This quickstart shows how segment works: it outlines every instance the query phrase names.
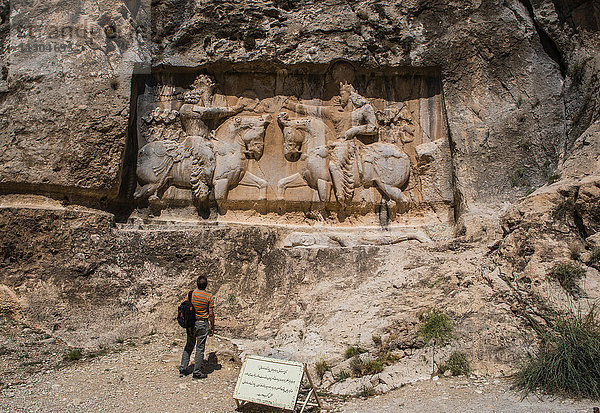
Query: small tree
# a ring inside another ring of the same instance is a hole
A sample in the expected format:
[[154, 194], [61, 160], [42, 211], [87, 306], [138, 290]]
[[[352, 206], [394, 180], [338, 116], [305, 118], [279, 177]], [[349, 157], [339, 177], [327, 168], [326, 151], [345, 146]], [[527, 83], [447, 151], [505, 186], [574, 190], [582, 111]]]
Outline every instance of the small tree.
[[441, 311], [433, 309], [421, 315], [420, 319], [421, 323], [418, 332], [420, 338], [424, 341], [426, 345], [431, 345], [432, 351], [432, 374], [435, 373], [435, 352], [436, 346], [440, 346], [449, 342], [452, 337], [453, 326], [450, 318]]

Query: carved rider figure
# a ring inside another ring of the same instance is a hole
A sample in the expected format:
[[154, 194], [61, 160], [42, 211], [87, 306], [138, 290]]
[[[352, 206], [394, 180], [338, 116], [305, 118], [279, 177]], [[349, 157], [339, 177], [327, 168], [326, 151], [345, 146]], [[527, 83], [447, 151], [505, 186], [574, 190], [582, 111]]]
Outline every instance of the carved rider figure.
[[184, 102], [179, 112], [182, 125], [187, 137], [184, 143], [183, 149], [192, 155], [192, 164], [190, 181], [195, 199], [206, 199], [208, 194], [211, 176], [215, 166], [215, 158], [210, 134], [226, 119], [240, 112], [245, 108], [242, 104], [231, 108], [215, 106], [213, 100], [213, 95], [215, 84], [208, 75], [198, 75], [192, 86], [192, 90], [185, 93]]
[[331, 105], [323, 106], [317, 106], [307, 105], [290, 102], [285, 102], [284, 107], [297, 113], [309, 115], [328, 120], [332, 123], [338, 136], [338, 140], [333, 145], [332, 157], [329, 166], [335, 188], [343, 188], [343, 193], [336, 189], [336, 198], [343, 203], [352, 199], [354, 182], [360, 172], [353, 161], [356, 156], [357, 139], [366, 138], [372, 141], [377, 139], [378, 132], [377, 119], [373, 108], [366, 98], [357, 93], [353, 86], [347, 83], [340, 83], [340, 95], [333, 98]]

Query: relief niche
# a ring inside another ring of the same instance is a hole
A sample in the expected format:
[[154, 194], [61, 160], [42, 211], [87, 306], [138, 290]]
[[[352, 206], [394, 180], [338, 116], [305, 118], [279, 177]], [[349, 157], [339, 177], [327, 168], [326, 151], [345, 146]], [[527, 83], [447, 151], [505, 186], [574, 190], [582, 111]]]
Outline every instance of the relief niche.
[[278, 69], [274, 73], [208, 70], [201, 74], [185, 71], [161, 72], [147, 78], [137, 101], [137, 188], [134, 195], [140, 214], [167, 215], [178, 209], [219, 219], [258, 217], [263, 220], [308, 219], [361, 222], [376, 221], [383, 211], [394, 221], [410, 221], [432, 215], [445, 222], [451, 214], [452, 200], [450, 159], [439, 76], [431, 73], [358, 73], [353, 70], [326, 70], [321, 74], [308, 72], [303, 68], [296, 71]]

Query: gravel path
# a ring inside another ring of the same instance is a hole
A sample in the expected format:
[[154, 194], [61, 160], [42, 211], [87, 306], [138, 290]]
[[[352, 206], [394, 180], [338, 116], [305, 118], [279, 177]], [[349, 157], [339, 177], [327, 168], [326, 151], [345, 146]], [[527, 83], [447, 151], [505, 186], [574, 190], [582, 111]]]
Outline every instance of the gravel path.
[[435, 381], [427, 381], [409, 385], [386, 394], [364, 400], [358, 399], [346, 403], [341, 410], [345, 413], [374, 412], [442, 412], [446, 413], [455, 412], [465, 413], [474, 412], [538, 413], [579, 412], [592, 413], [594, 406], [600, 406], [600, 403], [594, 403], [590, 401], [576, 401], [565, 399], [546, 397], [530, 396], [521, 402], [520, 395], [510, 390], [510, 385], [506, 379], [488, 379], [480, 377], [478, 378], [445, 378]]
[[[235, 403], [232, 396], [240, 365], [234, 359], [231, 346], [227, 340], [210, 337], [207, 347], [207, 354], [214, 352], [218, 360], [212, 356], [211, 372], [206, 380], [192, 380], [190, 376], [179, 378], [177, 369], [184, 340], [156, 336], [139, 344], [127, 346], [121, 351], [87, 360], [75, 361], [58, 370], [43, 369], [24, 379], [22, 383], [9, 386], [0, 392], [0, 412], [120, 412], [129, 411], [152, 412], [169, 412], [188, 411], [214, 413], [235, 411]], [[335, 407], [334, 411], [347, 413], [370, 412], [552, 412], [592, 412], [592, 407], [599, 404], [593, 402], [531, 397], [521, 402], [518, 395], [509, 390], [509, 385], [505, 380], [480, 378], [446, 378], [409, 385], [384, 395], [363, 399], [328, 401], [328, 405]]]
[[[5, 389], [1, 392], [0, 412], [122, 412], [126, 411], [159, 412], [191, 411], [200, 412], [232, 412], [235, 408], [235, 401], [231, 398], [240, 366], [230, 360], [218, 360], [221, 368], [210, 373], [208, 378], [203, 380], [192, 380], [191, 376], [179, 378], [178, 369], [183, 344], [183, 340], [174, 345], [173, 341], [166, 338], [154, 338], [150, 343], [130, 348], [90, 360], [73, 362], [69, 367], [56, 371], [43, 371], [30, 377], [25, 383]], [[210, 338], [206, 352], [219, 351], [223, 340]]]

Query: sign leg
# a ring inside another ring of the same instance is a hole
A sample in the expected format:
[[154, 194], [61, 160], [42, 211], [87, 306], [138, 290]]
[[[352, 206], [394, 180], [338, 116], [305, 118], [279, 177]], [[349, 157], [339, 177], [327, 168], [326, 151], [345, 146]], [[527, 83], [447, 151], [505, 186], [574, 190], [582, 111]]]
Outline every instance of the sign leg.
[[306, 398], [303, 404], [299, 413], [303, 413], [309, 401], [311, 396], [314, 392], [314, 388], [311, 388], [311, 389], [306, 397]]
[[[317, 391], [314, 386], [307, 369], [306, 366], [304, 368], [305, 374], [308, 380], [312, 390], [314, 391], [314, 395], [317, 402], [319, 408], [322, 409], [322, 405], [318, 396]], [[309, 395], [310, 397], [310, 392]]]

